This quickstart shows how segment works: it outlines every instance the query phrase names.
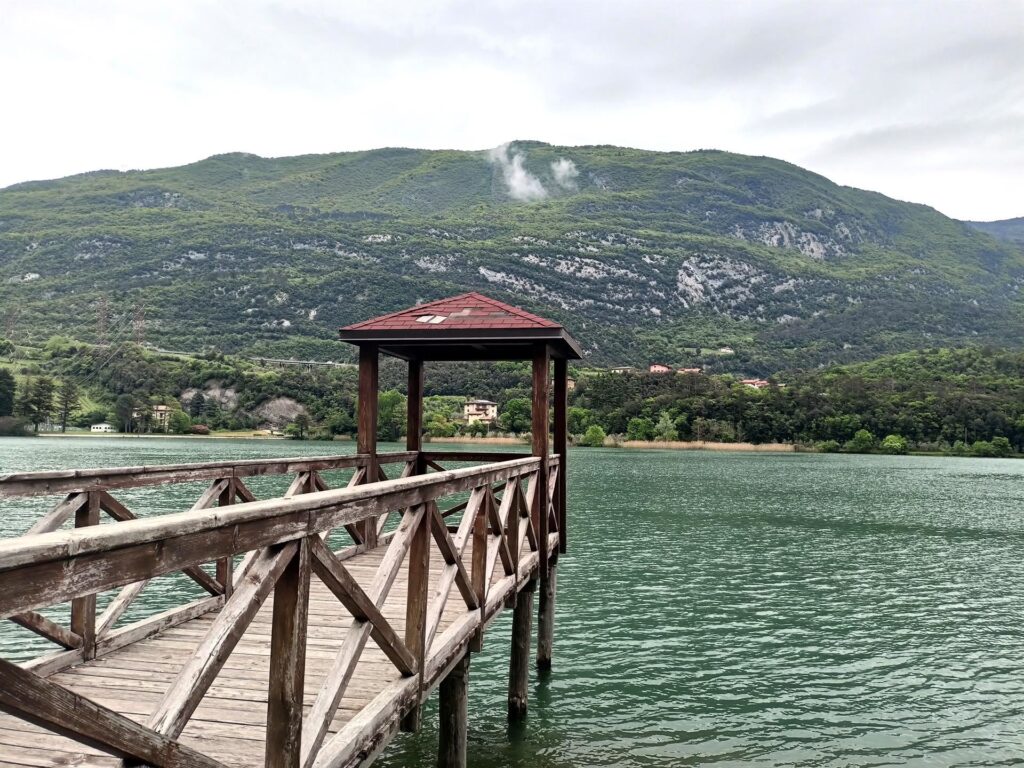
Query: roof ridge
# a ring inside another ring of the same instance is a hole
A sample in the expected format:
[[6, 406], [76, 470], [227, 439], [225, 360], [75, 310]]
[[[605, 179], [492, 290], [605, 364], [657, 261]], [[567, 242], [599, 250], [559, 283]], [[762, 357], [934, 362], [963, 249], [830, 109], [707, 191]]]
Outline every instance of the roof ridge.
[[419, 311], [437, 304], [450, 301], [468, 296], [473, 294], [473, 292], [468, 292], [454, 296], [446, 297], [421, 304], [416, 305], [375, 317], [346, 326], [347, 329], [357, 329], [365, 325], [401, 315], [405, 314], [412, 311]]
[[540, 317], [518, 307], [487, 296], [476, 292], [469, 292], [463, 296], [472, 295], [481, 299], [492, 305], [503, 309], [512, 310], [513, 313], [524, 319], [545, 324], [549, 324], [556, 325], [551, 321]]

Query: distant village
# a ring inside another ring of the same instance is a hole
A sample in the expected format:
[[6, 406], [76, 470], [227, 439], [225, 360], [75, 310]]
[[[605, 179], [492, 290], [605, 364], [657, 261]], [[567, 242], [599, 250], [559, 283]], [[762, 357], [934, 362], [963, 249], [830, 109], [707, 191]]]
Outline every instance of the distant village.
[[[650, 363], [646, 372], [653, 374], [670, 374], [703, 375], [703, 369], [699, 367], [686, 367], [676, 368], [660, 363]], [[739, 380], [742, 384], [755, 389], [763, 389], [770, 387], [770, 382], [766, 380], [757, 378], [747, 378]], [[641, 370], [632, 366], [621, 366], [608, 369], [613, 373], [620, 374], [637, 373]], [[722, 354], [732, 354], [733, 350], [727, 347], [718, 350]]]

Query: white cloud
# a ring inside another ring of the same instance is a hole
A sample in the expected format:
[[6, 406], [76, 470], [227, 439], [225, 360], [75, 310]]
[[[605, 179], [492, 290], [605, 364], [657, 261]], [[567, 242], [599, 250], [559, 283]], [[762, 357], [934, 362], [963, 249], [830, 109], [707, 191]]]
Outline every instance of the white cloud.
[[512, 150], [507, 143], [498, 146], [488, 152], [489, 160], [500, 168], [509, 196], [516, 200], [529, 202], [544, 199], [549, 194], [539, 179], [525, 168], [525, 157], [522, 152]]
[[576, 179], [580, 174], [575, 164], [572, 160], [564, 158], [560, 158], [551, 163], [551, 169], [555, 182], [564, 189], [569, 190], [576, 190]]

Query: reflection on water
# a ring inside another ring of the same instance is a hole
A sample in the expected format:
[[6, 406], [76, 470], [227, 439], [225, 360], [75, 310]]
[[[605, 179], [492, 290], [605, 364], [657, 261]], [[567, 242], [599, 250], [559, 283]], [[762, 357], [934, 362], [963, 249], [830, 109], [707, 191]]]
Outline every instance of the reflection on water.
[[[774, 765], [1014, 765], [1024, 763], [1024, 640], [1022, 606], [1024, 595], [1024, 462], [941, 458], [635, 452], [587, 449], [571, 453], [570, 494], [571, 549], [560, 565], [554, 673], [533, 683], [530, 716], [525, 726], [512, 728], [504, 720], [510, 616], [496, 620], [470, 670], [470, 766], [562, 768], [593, 766]], [[0, 440], [0, 470], [326, 453], [332, 445], [248, 441]], [[378, 764], [392, 768], [430, 765], [436, 749], [436, 707], [432, 701], [422, 733], [398, 737]], [[148, 489], [132, 502], [155, 512], [179, 510], [198, 493], [168, 499], [167, 489]], [[6, 530], [24, 530], [43, 505], [0, 503]], [[9, 655], [15, 628], [3, 627], [0, 641]], [[161, 589], [150, 584], [146, 599], [159, 604]]]

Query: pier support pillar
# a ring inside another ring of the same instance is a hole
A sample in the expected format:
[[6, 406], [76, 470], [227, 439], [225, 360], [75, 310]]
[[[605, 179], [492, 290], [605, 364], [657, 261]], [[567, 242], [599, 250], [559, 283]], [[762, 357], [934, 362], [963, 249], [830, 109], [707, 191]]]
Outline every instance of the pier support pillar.
[[[377, 346], [372, 344], [361, 344], [359, 348], [359, 361], [357, 419], [357, 453], [369, 455], [364, 483], [373, 483], [378, 481], [379, 466], [377, 456], [378, 396], [379, 355]], [[377, 546], [376, 518], [369, 518], [361, 523], [363, 543], [371, 549]]]
[[515, 721], [524, 719], [527, 713], [528, 703], [529, 667], [533, 606], [533, 596], [536, 586], [536, 580], [530, 580], [517, 595], [513, 616], [512, 640], [511, 645], [508, 702], [508, 720]]
[[451, 670], [439, 687], [439, 716], [440, 720], [438, 758], [437, 762], [438, 768], [467, 768], [467, 744], [468, 710], [467, 702], [470, 655], [468, 651], [463, 657]]
[[554, 632], [555, 602], [557, 587], [557, 560], [553, 559], [550, 565], [548, 578], [542, 580], [539, 601], [538, 625], [537, 667], [541, 671], [551, 670]]

